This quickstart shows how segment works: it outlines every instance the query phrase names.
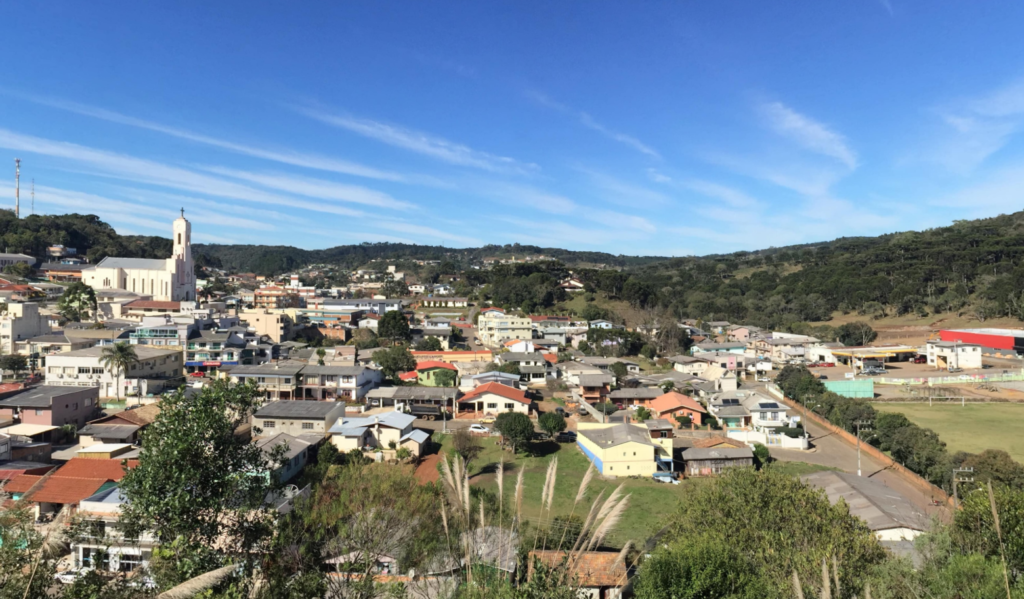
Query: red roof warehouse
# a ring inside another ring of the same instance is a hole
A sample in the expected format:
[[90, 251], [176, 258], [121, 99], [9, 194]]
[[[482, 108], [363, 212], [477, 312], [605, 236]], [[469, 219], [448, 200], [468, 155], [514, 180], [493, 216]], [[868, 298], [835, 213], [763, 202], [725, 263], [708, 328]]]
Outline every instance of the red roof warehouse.
[[1024, 352], [1024, 329], [1011, 329], [980, 328], [976, 329], [940, 330], [940, 337], [942, 341], [958, 341], [964, 343], [977, 344], [988, 348], [1013, 350]]

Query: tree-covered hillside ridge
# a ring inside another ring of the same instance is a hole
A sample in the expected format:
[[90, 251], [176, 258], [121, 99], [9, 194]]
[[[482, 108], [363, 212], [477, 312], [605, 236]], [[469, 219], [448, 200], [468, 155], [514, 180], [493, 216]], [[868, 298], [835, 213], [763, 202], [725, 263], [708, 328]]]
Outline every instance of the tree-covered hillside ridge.
[[[872, 237], [841, 238], [833, 241], [710, 256], [675, 258], [626, 256], [515, 244], [464, 249], [393, 243], [365, 243], [309, 251], [289, 246], [196, 244], [193, 249], [197, 262], [235, 271], [274, 275], [319, 263], [354, 269], [374, 260], [444, 260], [463, 270], [488, 258], [544, 256], [570, 267], [587, 282], [590, 291], [629, 301], [637, 308], [669, 312], [676, 317], [727, 320], [780, 328], [798, 322], [827, 320], [836, 312], [858, 312], [871, 317], [958, 312], [980, 319], [1012, 317], [1024, 320], [1024, 211], [917, 232], [901, 232]], [[133, 257], [169, 257], [171, 241], [162, 237], [122, 236], [94, 215], [31, 216], [17, 220], [10, 211], [0, 211], [0, 233], [6, 251], [42, 256], [47, 245], [62, 244], [76, 248], [95, 262], [109, 255]]]

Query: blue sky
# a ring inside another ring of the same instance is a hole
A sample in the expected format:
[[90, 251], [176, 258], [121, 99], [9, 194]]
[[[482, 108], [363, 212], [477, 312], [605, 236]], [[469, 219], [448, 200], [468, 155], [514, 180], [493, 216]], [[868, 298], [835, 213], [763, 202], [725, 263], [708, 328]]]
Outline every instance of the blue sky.
[[23, 210], [34, 178], [37, 213], [96, 213], [124, 233], [168, 235], [169, 222], [183, 206], [200, 242], [286, 244], [314, 248], [366, 241], [403, 241], [460, 247], [514, 242], [630, 254], [703, 254], [932, 227], [1021, 209], [1024, 196], [1024, 64], [1024, 4], [873, 0], [838, 2], [318, 2], [53, 2], [5, 4], [0, 48], [0, 161], [2, 198], [13, 198], [13, 157], [22, 157]]

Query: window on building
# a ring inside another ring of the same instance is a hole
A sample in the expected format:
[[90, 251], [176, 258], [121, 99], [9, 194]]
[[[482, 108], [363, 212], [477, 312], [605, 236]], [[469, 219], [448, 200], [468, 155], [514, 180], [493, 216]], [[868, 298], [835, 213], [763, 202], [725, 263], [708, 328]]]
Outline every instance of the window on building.
[[497, 409], [498, 405], [495, 401], [494, 403], [487, 403], [486, 406], [489, 409]]
[[283, 382], [285, 383], [283, 384], [291, 384], [291, 377], [285, 377]]
[[34, 415], [39, 416], [40, 416], [43, 414], [43, 410], [39, 409], [35, 409], [34, 411]]
[[262, 428], [275, 428], [276, 426], [276, 421], [264, 421], [264, 427]]
[[93, 374], [103, 374], [105, 371], [103, 367], [92, 367], [91, 372]]
[[311, 422], [303, 422], [301, 428], [304, 430], [311, 430], [314, 428], [314, 424]]

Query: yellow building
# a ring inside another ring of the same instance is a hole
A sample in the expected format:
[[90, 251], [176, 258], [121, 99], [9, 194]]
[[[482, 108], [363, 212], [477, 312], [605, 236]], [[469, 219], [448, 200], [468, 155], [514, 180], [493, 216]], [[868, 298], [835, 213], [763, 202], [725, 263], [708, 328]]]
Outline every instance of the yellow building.
[[577, 430], [577, 443], [586, 456], [592, 461], [603, 476], [651, 476], [660, 470], [666, 472], [671, 470], [672, 443], [671, 435], [663, 436], [657, 420], [650, 425], [626, 423], [579, 423]]

